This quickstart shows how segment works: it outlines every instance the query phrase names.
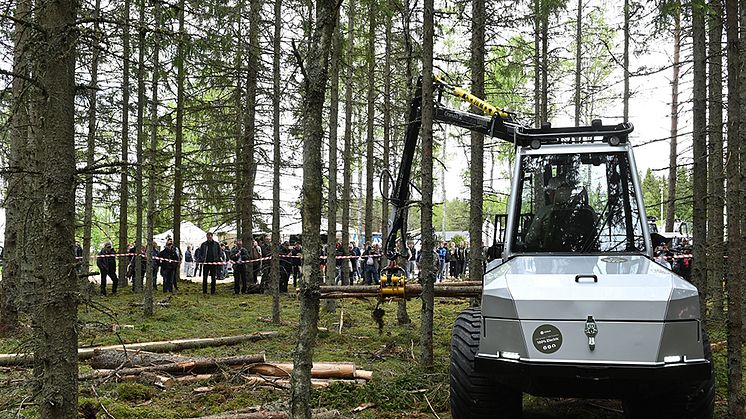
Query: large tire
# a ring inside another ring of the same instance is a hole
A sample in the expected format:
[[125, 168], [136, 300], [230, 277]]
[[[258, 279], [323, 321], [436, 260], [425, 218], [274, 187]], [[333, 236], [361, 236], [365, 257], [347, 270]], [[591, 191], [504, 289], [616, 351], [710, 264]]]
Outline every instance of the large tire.
[[679, 393], [625, 400], [623, 404], [626, 419], [661, 419], [665, 418], [676, 419], [712, 419], [714, 415], [715, 389], [715, 378], [712, 360], [712, 354], [707, 333], [703, 331], [704, 358], [710, 361], [710, 374], [708, 378], [692, 386]]
[[451, 346], [450, 381], [450, 401], [451, 411], [453, 419], [504, 418], [520, 418], [522, 409], [522, 392], [497, 383], [488, 376], [475, 370], [474, 359], [478, 350], [481, 333], [481, 309], [473, 307], [465, 310], [457, 317], [453, 329]]

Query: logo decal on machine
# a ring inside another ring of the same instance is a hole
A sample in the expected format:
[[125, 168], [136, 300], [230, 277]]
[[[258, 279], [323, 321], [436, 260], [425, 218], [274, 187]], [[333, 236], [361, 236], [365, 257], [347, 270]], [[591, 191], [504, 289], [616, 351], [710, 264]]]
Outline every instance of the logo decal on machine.
[[545, 354], [551, 354], [559, 350], [562, 344], [562, 334], [558, 328], [549, 324], [545, 324], [536, 328], [533, 333], [532, 340], [534, 345], [537, 350]]

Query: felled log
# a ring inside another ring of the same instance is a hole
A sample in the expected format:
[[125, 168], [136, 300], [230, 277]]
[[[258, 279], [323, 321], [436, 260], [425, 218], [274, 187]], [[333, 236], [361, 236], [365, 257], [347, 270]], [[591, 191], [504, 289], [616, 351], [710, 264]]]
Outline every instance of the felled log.
[[[275, 337], [279, 334], [276, 332], [257, 332], [252, 334], [211, 338], [185, 339], [176, 340], [123, 344], [98, 347], [82, 348], [78, 348], [78, 360], [85, 360], [93, 357], [96, 350], [108, 350], [125, 349], [131, 351], [140, 350], [154, 352], [172, 352], [190, 349], [240, 344], [241, 343]], [[17, 365], [28, 365], [33, 363], [33, 353], [19, 353], [17, 354], [0, 354], [0, 366]]]
[[78, 380], [88, 380], [109, 377], [113, 375], [138, 375], [147, 372], [176, 374], [199, 373], [203, 373], [219, 371], [222, 367], [229, 367], [239, 365], [247, 365], [266, 362], [264, 354], [257, 355], [239, 356], [219, 358], [208, 358], [196, 359], [188, 361], [141, 367], [126, 368], [122, 368], [118, 370], [110, 369], [97, 370], [91, 373], [80, 375]]
[[[358, 378], [368, 380], [372, 379], [372, 371], [357, 370], [353, 363], [314, 363], [311, 372], [311, 377], [323, 379], [329, 378], [346, 379], [356, 379]], [[285, 377], [289, 377], [293, 370], [293, 363], [264, 363], [249, 366], [249, 372], [266, 376]]]
[[[351, 286], [320, 286], [321, 298], [350, 298], [373, 297], [379, 295], [379, 287], [375, 285], [355, 285]], [[434, 293], [436, 297], [473, 297], [480, 296], [482, 292], [482, 286], [468, 285], [437, 284], [434, 288]], [[408, 284], [405, 288], [405, 297], [414, 297], [419, 296], [422, 292], [422, 286], [418, 284]]]
[[[291, 417], [285, 412], [267, 411], [259, 407], [227, 412], [221, 414], [201, 417], [191, 419], [288, 419]], [[312, 409], [312, 419], [330, 419], [342, 417], [341, 416], [340, 412], [336, 410], [316, 409]]]

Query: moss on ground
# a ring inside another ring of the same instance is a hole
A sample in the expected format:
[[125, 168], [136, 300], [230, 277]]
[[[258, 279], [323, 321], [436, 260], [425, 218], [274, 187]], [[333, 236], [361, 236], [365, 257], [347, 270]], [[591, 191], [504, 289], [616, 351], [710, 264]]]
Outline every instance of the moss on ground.
[[[336, 313], [321, 312], [319, 326], [328, 328], [328, 332], [320, 332], [314, 360], [354, 362], [358, 368], [374, 371], [374, 379], [365, 386], [336, 384], [313, 393], [313, 406], [340, 410], [345, 417], [374, 418], [433, 417], [432, 409], [442, 418], [449, 418], [448, 372], [450, 336], [453, 322], [460, 311], [468, 306], [467, 300], [437, 299], [435, 307], [435, 366], [429, 370], [418, 366], [420, 303], [415, 299], [408, 304], [412, 325], [396, 325], [396, 304], [384, 304], [385, 326], [380, 335], [371, 315], [375, 300], [339, 300]], [[276, 326], [256, 319], [271, 317], [271, 297], [263, 295], [233, 296], [231, 286], [221, 285], [216, 296], [202, 295], [200, 284], [181, 282], [178, 295], [170, 296], [156, 293], [156, 301], [169, 299], [169, 307], [156, 306], [154, 317], [144, 318], [141, 308], [130, 304], [142, 302], [142, 296], [125, 289], [115, 296], [93, 298], [93, 304], [79, 306], [80, 346], [116, 344], [120, 342], [140, 342], [184, 338], [225, 336], [262, 331], [279, 331], [277, 338], [231, 346], [197, 349], [181, 352], [193, 356], [226, 356], [264, 352], [269, 361], [290, 361], [295, 339], [298, 305], [293, 295], [281, 297], [283, 319], [291, 324]], [[249, 386], [237, 375], [226, 375], [221, 380], [170, 387], [167, 391], [136, 383], [80, 382], [80, 417], [108, 417], [105, 411], [117, 418], [181, 418], [212, 414], [258, 405], [287, 403], [288, 391]], [[620, 403], [613, 401], [538, 398], [525, 396], [525, 418], [622, 418]], [[32, 392], [30, 385], [31, 370], [13, 368], [0, 371], [0, 418], [16, 416], [19, 412], [27, 417], [37, 417], [34, 406], [26, 404]], [[717, 417], [724, 417], [725, 401], [725, 350], [715, 354], [718, 383]], [[29, 348], [29, 334], [28, 330], [11, 339], [0, 339], [0, 352], [7, 353]], [[114, 322], [135, 327], [120, 330], [117, 334], [106, 328]], [[374, 403], [374, 407], [353, 414], [352, 409], [364, 403]], [[193, 389], [205, 386], [214, 387], [210, 392], [196, 393]], [[717, 331], [711, 334], [713, 343], [722, 340], [722, 334]], [[340, 317], [344, 318], [342, 333], [338, 333]], [[90, 367], [81, 363], [81, 372], [90, 371]]]

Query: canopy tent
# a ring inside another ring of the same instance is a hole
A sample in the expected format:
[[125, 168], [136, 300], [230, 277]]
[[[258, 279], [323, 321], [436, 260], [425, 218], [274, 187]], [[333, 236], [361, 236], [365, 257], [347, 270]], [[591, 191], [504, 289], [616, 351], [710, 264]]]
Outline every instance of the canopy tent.
[[[206, 240], [206, 232], [191, 222], [185, 221], [180, 223], [180, 241], [179, 246], [182, 251], [186, 250], [187, 246], [191, 246], [193, 249], [204, 241]], [[173, 229], [170, 229], [162, 233], [154, 236], [154, 240], [159, 246], [163, 247], [168, 238], [174, 238]]]

